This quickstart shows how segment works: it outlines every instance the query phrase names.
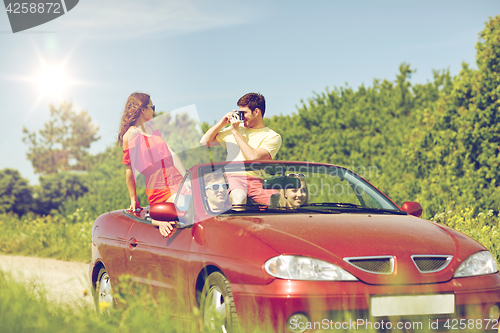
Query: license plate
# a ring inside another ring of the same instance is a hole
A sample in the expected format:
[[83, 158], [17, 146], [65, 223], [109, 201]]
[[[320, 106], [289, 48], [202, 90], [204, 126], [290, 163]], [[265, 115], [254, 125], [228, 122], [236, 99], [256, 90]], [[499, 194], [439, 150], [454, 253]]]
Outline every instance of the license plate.
[[455, 294], [444, 294], [442, 295], [428, 295], [406, 296], [377, 296], [371, 297], [370, 312], [373, 317], [384, 316], [422, 315], [441, 314], [451, 314], [455, 312]]

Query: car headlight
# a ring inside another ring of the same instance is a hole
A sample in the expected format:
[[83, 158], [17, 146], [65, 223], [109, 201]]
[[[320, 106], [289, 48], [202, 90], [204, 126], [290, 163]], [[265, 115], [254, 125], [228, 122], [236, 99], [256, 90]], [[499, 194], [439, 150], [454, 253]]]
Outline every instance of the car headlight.
[[286, 255], [281, 255], [272, 258], [267, 261], [264, 266], [267, 273], [277, 278], [297, 280], [311, 280], [334, 281], [357, 281], [358, 279], [351, 274], [336, 265], [320, 260], [307, 257]]
[[497, 263], [489, 251], [482, 251], [474, 254], [470, 256], [460, 265], [458, 269], [454, 275], [454, 277], [466, 277], [471, 276], [484, 275], [494, 273], [498, 271]]

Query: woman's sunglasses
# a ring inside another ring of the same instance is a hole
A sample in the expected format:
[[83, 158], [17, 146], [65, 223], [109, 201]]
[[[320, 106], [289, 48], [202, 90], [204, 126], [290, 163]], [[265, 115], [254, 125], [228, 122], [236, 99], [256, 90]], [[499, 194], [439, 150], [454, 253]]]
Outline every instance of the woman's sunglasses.
[[217, 192], [221, 187], [224, 190], [228, 190], [229, 186], [229, 184], [225, 183], [221, 183], [223, 184], [212, 184], [205, 187], [205, 189], [212, 189], [212, 191]]
[[290, 177], [295, 178], [305, 179], [305, 175], [302, 173], [291, 173], [286, 176]]
[[152, 105], [151, 107], [153, 111], [154, 113], [155, 111], [155, 105]]

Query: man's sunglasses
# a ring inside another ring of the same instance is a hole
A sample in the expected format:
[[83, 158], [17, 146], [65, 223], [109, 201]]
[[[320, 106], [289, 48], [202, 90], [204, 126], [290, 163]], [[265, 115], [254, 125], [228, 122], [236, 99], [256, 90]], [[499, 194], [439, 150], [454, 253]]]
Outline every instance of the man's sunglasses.
[[212, 184], [205, 187], [205, 189], [211, 189], [215, 192], [219, 191], [219, 190], [221, 186], [223, 190], [228, 190], [229, 186], [229, 184], [227, 183], [224, 183], [220, 184]]

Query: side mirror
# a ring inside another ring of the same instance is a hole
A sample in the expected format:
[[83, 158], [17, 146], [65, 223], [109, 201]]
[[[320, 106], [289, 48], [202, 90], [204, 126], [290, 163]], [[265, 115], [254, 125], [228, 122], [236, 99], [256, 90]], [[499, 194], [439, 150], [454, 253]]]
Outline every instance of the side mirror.
[[404, 202], [401, 207], [401, 209], [411, 215], [418, 217], [420, 217], [422, 214], [423, 209], [420, 203], [416, 202], [408, 201], [410, 202]]
[[166, 202], [164, 203], [159, 203], [151, 205], [149, 214], [151, 218], [155, 220], [168, 222], [169, 221], [174, 221], [178, 219], [178, 214], [175, 206], [174, 203]]
[[264, 179], [262, 186], [263, 189], [272, 189], [279, 190], [283, 189], [300, 188], [301, 186], [301, 182], [299, 178], [290, 177], [286, 176], [277, 176], [271, 179]]

